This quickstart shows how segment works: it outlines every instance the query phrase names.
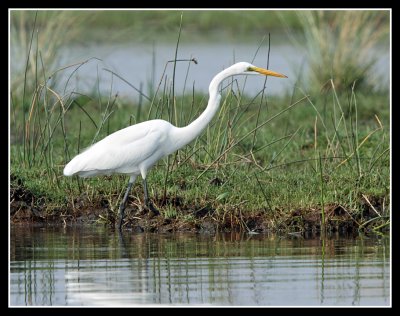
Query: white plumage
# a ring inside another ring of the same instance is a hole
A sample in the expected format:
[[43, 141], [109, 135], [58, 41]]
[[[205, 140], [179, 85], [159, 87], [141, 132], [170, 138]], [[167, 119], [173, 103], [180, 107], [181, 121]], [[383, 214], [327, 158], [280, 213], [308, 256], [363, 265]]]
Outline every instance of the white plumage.
[[78, 175], [82, 177], [87, 177], [99, 175], [107, 175], [115, 173], [128, 174], [130, 178], [126, 192], [120, 207], [120, 216], [119, 227], [121, 229], [125, 206], [131, 187], [139, 173], [143, 179], [145, 203], [152, 211], [157, 212], [149, 201], [147, 190], [146, 176], [148, 171], [157, 161], [189, 143], [200, 134], [212, 119], [219, 107], [221, 97], [218, 91], [221, 82], [229, 76], [244, 74], [259, 74], [280, 77], [286, 76], [266, 69], [260, 68], [246, 62], [239, 62], [217, 74], [212, 80], [209, 87], [209, 100], [205, 111], [194, 121], [186, 127], [176, 127], [164, 120], [152, 120], [136, 124], [113, 133], [91, 146], [71, 160], [65, 167], [63, 172], [65, 176]]
[[91, 146], [75, 157], [64, 167], [64, 176], [78, 175], [82, 177], [86, 177], [98, 175], [109, 175], [115, 173], [134, 175], [142, 174], [145, 178], [146, 171], [152, 166], [161, 158], [169, 153], [165, 145], [170, 139], [169, 132], [176, 127], [165, 121], [161, 120], [151, 120], [127, 127], [109, 135], [100, 141]]

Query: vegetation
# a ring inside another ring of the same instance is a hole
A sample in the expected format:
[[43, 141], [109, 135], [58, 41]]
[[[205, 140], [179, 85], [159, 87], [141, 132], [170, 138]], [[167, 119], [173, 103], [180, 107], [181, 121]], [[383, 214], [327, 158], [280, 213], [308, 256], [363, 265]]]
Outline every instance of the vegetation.
[[[367, 10], [361, 11], [353, 10], [351, 11], [301, 11], [297, 12], [298, 17], [304, 31], [304, 39], [300, 44], [295, 37], [291, 37], [299, 46], [305, 48], [310, 58], [310, 71], [305, 81], [309, 83], [308, 88], [315, 89], [330, 87], [331, 83], [338, 89], [346, 89], [355, 84], [357, 89], [372, 90], [376, 89], [378, 81], [382, 79], [374, 75], [372, 71], [382, 51], [377, 48], [377, 44], [387, 40], [389, 32], [389, 10]], [[386, 41], [385, 45], [390, 42]]]
[[[282, 14], [286, 24], [295, 29], [300, 29], [301, 25], [298, 20], [295, 11], [260, 10], [242, 10], [237, 10], [82, 10], [60, 11], [40, 11], [36, 22], [39, 28], [46, 27], [49, 20], [74, 23], [74, 29], [80, 29], [79, 36], [74, 37], [75, 41], [96, 40], [104, 40], [106, 35], [107, 41], [125, 41], [133, 39], [137, 41], [164, 40], [175, 40], [177, 22], [183, 14], [184, 24], [183, 35], [192, 40], [219, 40], [221, 36], [246, 38], [260, 37], [273, 30], [281, 29], [281, 18], [278, 13]], [[15, 26], [18, 29], [30, 29], [35, 21], [35, 12], [16, 11], [12, 13], [18, 22]], [[101, 30], [97, 34], [92, 30]]]
[[[251, 231], [279, 230], [292, 231], [319, 230], [324, 223], [328, 230], [371, 229], [378, 232], [389, 228], [390, 184], [390, 112], [388, 91], [368, 91], [355, 84], [338, 87], [333, 80], [328, 80], [328, 89], [308, 94], [299, 90], [279, 97], [267, 96], [264, 89], [256, 96], [246, 96], [246, 86], [238, 87], [234, 80], [223, 92], [220, 110], [202, 136], [155, 166], [148, 175], [150, 194], [161, 215], [155, 218], [148, 218], [141, 206], [143, 202], [142, 185], [135, 185], [129, 200], [127, 226], [140, 229], [159, 229], [163, 224], [166, 230], [184, 230], [241, 229]], [[84, 212], [91, 213], [98, 222], [113, 223], [128, 179], [121, 175], [86, 179], [68, 178], [62, 175], [63, 167], [73, 156], [92, 143], [121, 128], [148, 119], [163, 118], [179, 126], [188, 125], [207, 105], [207, 96], [194, 93], [185, 95], [164, 84], [160, 84], [147, 99], [143, 98], [135, 104], [98, 90], [90, 94], [57, 88], [57, 77], [47, 75], [71, 71], [70, 80], [82, 64], [63, 67], [46, 66], [39, 50], [31, 48], [41, 46], [36, 36], [27, 36], [30, 58], [23, 71], [22, 92], [15, 85], [11, 84], [11, 164], [11, 215], [14, 220], [26, 218], [40, 220], [61, 219], [68, 221], [80, 219]], [[316, 78], [313, 84], [320, 86], [326, 82]]]

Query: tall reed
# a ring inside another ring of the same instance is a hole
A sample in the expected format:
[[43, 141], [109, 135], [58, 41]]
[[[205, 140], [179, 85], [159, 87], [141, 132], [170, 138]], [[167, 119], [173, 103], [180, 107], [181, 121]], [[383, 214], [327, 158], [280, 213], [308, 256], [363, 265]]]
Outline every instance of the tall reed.
[[[50, 70], [60, 67], [60, 55], [63, 51], [63, 47], [78, 37], [82, 30], [82, 26], [79, 14], [73, 11], [57, 10], [10, 10], [10, 38], [11, 62], [10, 85], [14, 94], [20, 94], [23, 89], [31, 94], [36, 88], [39, 78], [48, 75]], [[55, 76], [50, 80], [56, 80]], [[51, 81], [47, 83], [50, 85]]]
[[297, 13], [300, 22], [303, 28], [304, 42], [292, 37], [296, 43], [306, 49], [310, 70], [308, 78], [309, 82], [309, 88], [319, 90], [326, 85], [330, 87], [330, 80], [332, 80], [337, 90], [351, 87], [355, 81], [358, 89], [375, 89], [380, 80], [375, 74], [371, 72], [379, 56], [380, 51], [376, 48], [382, 41], [385, 45], [389, 40], [388, 36], [390, 27], [389, 22], [390, 11], [386, 10], [338, 10], [314, 11], [304, 10]]

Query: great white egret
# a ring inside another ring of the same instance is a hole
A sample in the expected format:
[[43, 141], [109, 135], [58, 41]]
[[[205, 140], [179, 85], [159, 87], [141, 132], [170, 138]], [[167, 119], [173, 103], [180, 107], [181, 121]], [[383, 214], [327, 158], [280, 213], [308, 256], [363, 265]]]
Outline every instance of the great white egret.
[[287, 76], [273, 71], [257, 67], [247, 62], [239, 62], [220, 72], [213, 78], [209, 86], [209, 100], [205, 111], [189, 125], [184, 127], [177, 127], [166, 121], [157, 119], [142, 122], [117, 131], [104, 138], [73, 158], [65, 167], [63, 172], [65, 176], [77, 175], [84, 177], [117, 173], [130, 175], [128, 186], [119, 208], [119, 229], [121, 229], [124, 216], [124, 212], [129, 193], [136, 178], [140, 173], [143, 181], [145, 204], [150, 210], [156, 211], [149, 199], [148, 194], [146, 178], [148, 170], [159, 160], [188, 144], [200, 134], [212, 119], [219, 107], [221, 96], [218, 92], [219, 86], [224, 79], [234, 75], [241, 75], [258, 74], [286, 78]]

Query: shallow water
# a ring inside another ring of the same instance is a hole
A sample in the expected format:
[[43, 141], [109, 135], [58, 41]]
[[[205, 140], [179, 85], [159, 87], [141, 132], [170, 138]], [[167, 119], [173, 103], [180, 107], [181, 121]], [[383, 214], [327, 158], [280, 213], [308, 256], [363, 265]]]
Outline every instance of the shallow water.
[[390, 238], [369, 238], [365, 236], [350, 238], [335, 236], [324, 239], [304, 239], [299, 237], [238, 234], [199, 235], [191, 234], [134, 234], [126, 231], [121, 235], [105, 228], [69, 227], [65, 228], [12, 226], [10, 244], [10, 306], [135, 306], [160, 305], [277, 306], [390, 306]]
[[[85, 61], [89, 62], [65, 69], [53, 78], [58, 85], [57, 91], [63, 95], [70, 93], [95, 93], [100, 92], [104, 95], [118, 95], [129, 100], [139, 100], [138, 89], [146, 95], [150, 95], [149, 86], [156, 90], [159, 86], [161, 96], [164, 90], [168, 95], [172, 86], [173, 76], [173, 63], [167, 63], [175, 58], [176, 43], [158, 43], [150, 44], [138, 43], [110, 44], [104, 42], [73, 46], [69, 44], [61, 50], [55, 64], [50, 68], [54, 70]], [[287, 79], [268, 77], [267, 82], [260, 76], [235, 76], [233, 89], [243, 91], [248, 95], [255, 96], [263, 89], [265, 82], [266, 88], [265, 93], [279, 95], [296, 91], [307, 91], [307, 79], [298, 80], [308, 72], [308, 63], [310, 56], [305, 50], [295, 46], [283, 35], [273, 35], [270, 51], [267, 40], [258, 39], [243, 43], [232, 41], [223, 42], [180, 43], [177, 59], [196, 59], [199, 63], [187, 62], [177, 62], [175, 81], [175, 90], [178, 95], [192, 95], [193, 91], [207, 93], [210, 81], [216, 74], [236, 62], [243, 61], [251, 62], [258, 66], [270, 69], [288, 75]], [[377, 61], [370, 77], [374, 82], [377, 88], [388, 87], [390, 71], [390, 56], [388, 43], [376, 49]], [[24, 62], [26, 58], [16, 45], [11, 45], [11, 79], [15, 71], [23, 73]], [[231, 80], [225, 80], [223, 87], [230, 85]], [[125, 80], [112, 75], [109, 71], [114, 72]]]

